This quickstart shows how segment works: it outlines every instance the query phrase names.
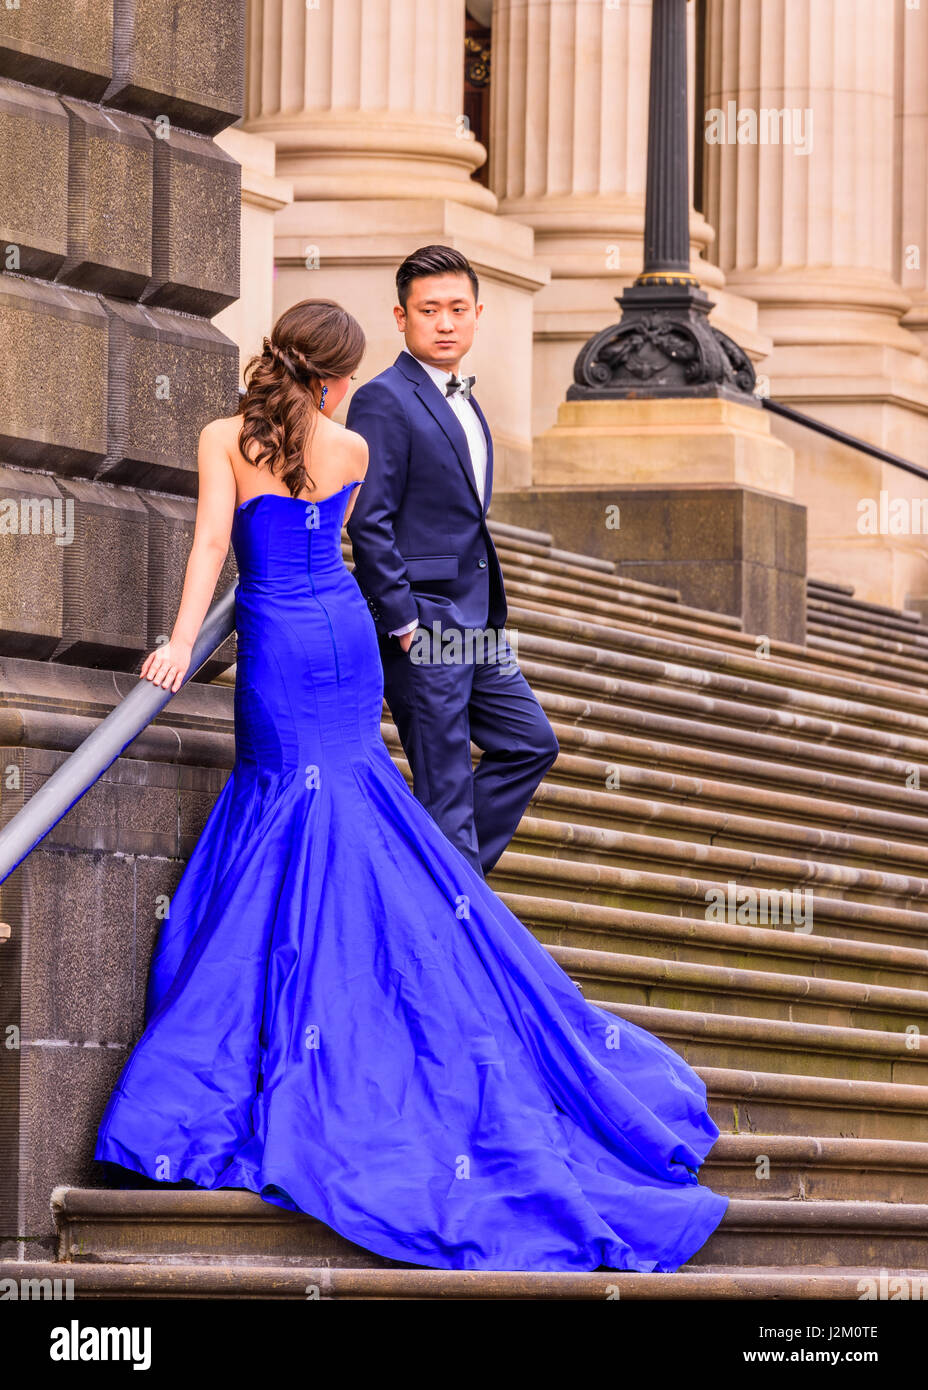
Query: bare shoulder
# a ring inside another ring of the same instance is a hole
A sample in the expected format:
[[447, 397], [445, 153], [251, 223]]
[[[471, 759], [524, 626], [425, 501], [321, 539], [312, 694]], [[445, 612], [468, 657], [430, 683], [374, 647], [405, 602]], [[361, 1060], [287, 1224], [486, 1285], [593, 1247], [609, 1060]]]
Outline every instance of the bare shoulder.
[[242, 418], [240, 414], [232, 417], [219, 417], [207, 423], [201, 430], [201, 437], [231, 447], [233, 441], [237, 440], [242, 424]]

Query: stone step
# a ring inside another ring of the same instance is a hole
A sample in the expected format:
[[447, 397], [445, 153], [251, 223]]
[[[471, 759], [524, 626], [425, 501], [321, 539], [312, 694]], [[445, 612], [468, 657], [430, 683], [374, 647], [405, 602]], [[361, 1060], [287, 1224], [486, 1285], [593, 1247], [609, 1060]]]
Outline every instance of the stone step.
[[[862, 1081], [923, 1088], [928, 1098], [928, 1035], [898, 1031], [882, 1031], [685, 1009], [612, 1002], [595, 996], [591, 988], [589, 1001], [660, 1037], [694, 1068], [713, 1067], [732, 1068], [743, 1067], [769, 1073], [822, 1080]], [[922, 1139], [921, 1134], [884, 1136]], [[918, 1027], [924, 1020], [911, 1020]]]
[[825, 1024], [843, 1029], [861, 1029], [906, 1038], [906, 1029], [917, 1029], [928, 1015], [928, 991], [875, 985], [867, 981], [847, 981], [766, 970], [745, 969], [566, 946], [548, 946], [551, 955], [582, 989], [585, 996], [623, 1008], [630, 1004], [660, 1008], [804, 1024]]
[[567, 595], [571, 605], [581, 609], [589, 599], [607, 603], [621, 602], [636, 609], [673, 618], [681, 611], [709, 627], [730, 632], [740, 632], [743, 624], [738, 616], [718, 612], [683, 603], [678, 591], [653, 588], [613, 572], [606, 574], [577, 563], [564, 563], [505, 546], [498, 548], [498, 554], [505, 571], [507, 592], [511, 582], [541, 586], [546, 593], [555, 587]]
[[831, 1200], [922, 1203], [928, 1202], [928, 1143], [886, 1140], [795, 1135], [721, 1134], [699, 1174], [702, 1184], [733, 1198], [770, 1201], [816, 1201]]
[[586, 901], [536, 897], [505, 892], [499, 895], [509, 908], [544, 944], [631, 955], [641, 960], [678, 961], [756, 971], [928, 991], [928, 950], [831, 937], [818, 932], [804, 935], [785, 927], [747, 925], [598, 905]]
[[[719, 728], [640, 715], [638, 711], [568, 700], [539, 691], [540, 697], [557, 735], [562, 752], [548, 775], [548, 781], [603, 784], [604, 768], [618, 769], [622, 786], [670, 800], [699, 796], [722, 804], [762, 806], [766, 810], [786, 806], [795, 819], [814, 823], [847, 816], [847, 807], [855, 814], [853, 822], [890, 837], [895, 833], [914, 840], [927, 824], [928, 792], [906, 787], [906, 763], [826, 748], [817, 751], [823, 766], [807, 766], [799, 760], [807, 750], [811, 761], [816, 756], [810, 745], [761, 735], [743, 735], [744, 754], [757, 749], [753, 757], [707, 744]], [[584, 711], [603, 724], [611, 711], [618, 727], [624, 719], [636, 730], [646, 730], [652, 721], [682, 737], [698, 729], [700, 738], [692, 743], [563, 722], [573, 714], [580, 718]], [[399, 736], [387, 713], [381, 731], [394, 759], [408, 770]], [[834, 766], [855, 768], [861, 776], [846, 775], [832, 770]], [[840, 804], [832, 815], [828, 809], [833, 801]]]
[[726, 1217], [685, 1267], [689, 1269], [702, 1265], [731, 1267], [746, 1266], [801, 1266], [807, 1262], [836, 1266], [869, 1266], [877, 1271], [890, 1264], [928, 1271], [928, 1206], [914, 1203], [742, 1200], [732, 1200]]
[[816, 578], [810, 576], [807, 580], [807, 589], [810, 593], [814, 590], [818, 590], [833, 594], [841, 594], [849, 597], [853, 597], [855, 590], [853, 586]]
[[61, 1265], [90, 1262], [121, 1263], [185, 1261], [282, 1265], [299, 1261], [331, 1267], [406, 1268], [401, 1263], [380, 1257], [341, 1237], [321, 1221], [268, 1204], [252, 1192], [239, 1189], [210, 1191], [191, 1188], [91, 1189], [60, 1187], [51, 1192], [51, 1204], [59, 1239], [57, 1255]]
[[[517, 603], [522, 608], [534, 610], [543, 616], [553, 612], [562, 614], [574, 608], [585, 617], [617, 625], [624, 631], [648, 632], [658, 630], [664, 635], [676, 634], [689, 640], [701, 639], [708, 644], [725, 642], [729, 634], [719, 624], [707, 622], [700, 611], [681, 605], [665, 605], [673, 612], [667, 613], [640, 602], [636, 605], [628, 601], [632, 596], [614, 596], [609, 599], [582, 598], [574, 593], [548, 584], [533, 583], [507, 578], [506, 589], [510, 604]], [[754, 639], [742, 638], [742, 645], [755, 648]]]
[[[581, 617], [594, 615], [642, 631], [665, 623], [667, 632], [686, 632], [690, 644], [702, 645], [709, 643], [755, 653], [757, 637], [740, 631], [740, 619], [686, 606], [686, 617], [696, 620], [683, 624], [683, 605], [675, 610], [674, 605], [654, 600], [648, 596], [623, 596], [621, 602], [639, 607], [637, 614], [616, 607], [615, 595], [601, 575], [595, 574], [579, 578], [546, 561], [523, 555], [515, 548], [499, 552], [507, 574], [507, 592], [521, 603], [547, 611], [576, 607]], [[888, 674], [894, 683], [912, 680], [912, 669], [907, 661], [897, 665], [891, 657], [882, 664], [866, 659], [862, 653], [849, 646], [812, 641], [805, 647], [775, 641], [769, 642], [772, 657], [797, 664], [866, 675], [884, 685]], [[812, 629], [817, 610], [812, 608]], [[860, 622], [860, 630], [873, 631]], [[886, 646], [884, 626], [881, 645]], [[922, 640], [928, 643], [928, 629]], [[823, 635], [831, 636], [827, 626]], [[818, 613], [820, 621], [828, 616]], [[867, 640], [879, 642], [879, 637]]]
[[928, 674], [928, 663], [898, 653], [889, 647], [881, 653], [864, 648], [864, 655], [859, 655], [861, 648], [832, 638], [811, 624], [807, 638], [809, 648], [817, 652], [840, 655], [845, 666], [851, 666], [869, 679], [884, 680], [888, 677], [895, 683], [923, 685]]
[[508, 598], [531, 599], [545, 611], [558, 612], [573, 608], [579, 613], [648, 624], [667, 623], [669, 630], [702, 632], [715, 635], [720, 641], [736, 634], [745, 643], [755, 644], [755, 640], [742, 633], [740, 619], [731, 615], [712, 612], [674, 600], [668, 600], [622, 587], [614, 578], [590, 575], [579, 578], [562, 566], [547, 565], [542, 568], [527, 559], [520, 561], [516, 553], [512, 551], [509, 556], [499, 555], [505, 564], [506, 590]]
[[511, 1300], [641, 1300], [678, 1301], [757, 1300], [856, 1300], [862, 1297], [928, 1297], [921, 1289], [928, 1281], [921, 1270], [827, 1267], [820, 1265], [771, 1269], [762, 1267], [728, 1268], [689, 1266], [672, 1274], [611, 1272], [591, 1273], [534, 1273], [357, 1268], [345, 1269], [305, 1264], [297, 1267], [271, 1265], [106, 1263], [62, 1265], [46, 1262], [25, 1264], [0, 1261], [0, 1279], [47, 1281], [50, 1296], [55, 1280], [72, 1280], [74, 1300], [199, 1299], [244, 1300], [414, 1300], [418, 1301]]
[[809, 602], [807, 624], [827, 635], [843, 634], [845, 640], [865, 649], [878, 649], [882, 643], [891, 651], [913, 655], [920, 654], [923, 660], [928, 660], [928, 630], [920, 623], [896, 622], [882, 615], [871, 621], [848, 612], [839, 605], [817, 602]]
[[[680, 661], [693, 661], [701, 652], [716, 650], [716, 657], [729, 650], [749, 660], [755, 660], [757, 637], [740, 632], [740, 621], [723, 614], [667, 602], [655, 608], [645, 594], [636, 599], [631, 593], [611, 588], [612, 577], [584, 570], [582, 579], [570, 580], [561, 573], [558, 590], [538, 582], [529, 586], [534, 598], [525, 598], [520, 587], [533, 570], [519, 550], [515, 550], [501, 557], [513, 579], [507, 590], [520, 603], [510, 604], [509, 629], [519, 628], [517, 608], [537, 613], [539, 622], [521, 624], [527, 631], [551, 618], [582, 624], [592, 616], [617, 633], [647, 638], [663, 618], [687, 638], [681, 648]], [[882, 668], [864, 660], [860, 652], [837, 652], [772, 641], [767, 666], [779, 670], [785, 667], [796, 686], [807, 684], [803, 672], [823, 677], [857, 679], [864, 676], [870, 686], [883, 693], [899, 684], [895, 677], [886, 679]], [[902, 668], [899, 674], [904, 686], [910, 676]], [[545, 569], [557, 574], [557, 565]], [[629, 612], [629, 603], [639, 611]], [[692, 621], [684, 622], [683, 613]]]
[[[559, 644], [559, 664], [552, 664], [532, 639], [524, 639], [519, 654], [519, 665], [546, 710], [552, 696], [563, 695], [591, 711], [582, 715], [581, 723], [594, 722], [593, 702], [603, 714], [607, 729], [621, 723], [629, 709], [641, 711], [651, 728], [656, 727], [655, 714], [719, 726], [724, 734], [738, 729], [787, 735], [790, 739], [809, 744], [805, 756], [813, 766], [818, 761], [822, 744], [879, 756], [891, 756], [903, 764], [928, 768], [928, 742], [917, 722], [900, 711], [898, 727], [889, 727], [896, 711], [886, 710], [882, 727], [876, 717], [870, 723], [858, 722], [865, 707], [844, 702], [830, 702], [824, 715], [784, 699], [781, 706], [727, 697], [708, 675], [701, 683], [694, 672], [677, 669], [671, 672], [678, 684], [663, 684], [664, 664], [651, 663], [647, 672], [636, 662], [635, 672], [651, 679], [629, 679], [611, 659], [604, 659], [599, 671], [583, 664], [590, 659], [586, 648], [573, 668], [565, 663], [567, 643]], [[693, 688], [684, 688], [683, 681], [692, 681]]]
[[534, 855], [559, 863], [580, 861], [591, 867], [623, 868], [674, 875], [697, 875], [721, 885], [733, 881], [740, 887], [765, 888], [769, 890], [826, 893], [834, 897], [851, 897], [860, 904], [928, 911], [928, 878], [817, 858], [760, 852], [662, 836], [626, 832], [599, 825], [525, 815], [507, 852]]
[[[310, 1265], [330, 1269], [381, 1269], [407, 1273], [416, 1268], [377, 1258], [310, 1217], [280, 1210], [247, 1191], [159, 1190], [128, 1191], [57, 1188], [51, 1198], [59, 1235], [58, 1275], [88, 1265], [208, 1264], [266, 1266]], [[768, 1267], [816, 1262], [827, 1266], [896, 1267], [928, 1271], [928, 1206], [909, 1202], [793, 1201], [732, 1198], [720, 1225], [684, 1269], [708, 1265]]]
[[[524, 557], [515, 549], [498, 553], [505, 566], [507, 594], [521, 604], [544, 612], [562, 613], [574, 607], [580, 617], [592, 617], [640, 632], [662, 627], [668, 635], [685, 632], [689, 644], [717, 646], [756, 655], [757, 635], [742, 632], [740, 618], [690, 606], [655, 600], [651, 596], [617, 592], [598, 573], [579, 578], [555, 566]], [[770, 639], [770, 656], [799, 666], [852, 674], [858, 671], [885, 685], [888, 674], [892, 682], [911, 679], [910, 662], [890, 660], [883, 666], [866, 659], [866, 654], [850, 645], [813, 642], [803, 646]], [[817, 614], [813, 608], [809, 628], [828, 638], [834, 625], [847, 624], [871, 634], [875, 629], [850, 619], [832, 625], [829, 615]], [[903, 633], [898, 644], [899, 654], [918, 651], [914, 638]], [[879, 639], [871, 636], [867, 640], [878, 645]], [[923, 638], [928, 645], [928, 629]]]
[[752, 1137], [809, 1135], [821, 1139], [898, 1140], [921, 1143], [928, 1142], [928, 1088], [920, 1085], [803, 1074], [711, 1064], [694, 1066], [707, 1088], [710, 1114], [722, 1133], [748, 1134]]
[[[582, 826], [597, 826], [622, 832], [691, 841], [720, 848], [747, 849], [763, 843], [771, 852], [836, 864], [861, 865], [883, 864], [894, 872], [924, 875], [928, 870], [928, 845], [796, 822], [785, 818], [742, 814], [724, 810], [647, 798], [643, 795], [629, 795], [617, 790], [599, 790], [547, 781], [540, 787], [531, 804], [532, 815]], [[847, 819], [853, 817], [853, 808], [832, 802], [832, 806]], [[919, 828], [922, 836], [928, 833], [928, 820]], [[608, 773], [603, 765], [601, 788]]]
[[[492, 870], [488, 879], [496, 892], [552, 899], [583, 900], [591, 905], [709, 920], [727, 924], [731, 914], [737, 919], [737, 897], [733, 914], [729, 912], [727, 881], [735, 882], [737, 888], [748, 886], [765, 887], [749, 875], [743, 880], [710, 877], [707, 864], [698, 864], [700, 876], [619, 867], [578, 857], [551, 858], [540, 851], [540, 841], [529, 854], [507, 849]], [[812, 901], [813, 932], [857, 941], [920, 948], [928, 937], [928, 917], [924, 911], [901, 906], [885, 906], [842, 896], [840, 884], [831, 884], [827, 896], [820, 885], [814, 886]], [[756, 929], [768, 927], [776, 904], [770, 896], [767, 923], [759, 911]], [[716, 901], [719, 888], [725, 889], [725, 900], [716, 911], [706, 914]], [[795, 934], [796, 922], [782, 923], [779, 929]], [[790, 884], [784, 880], [777, 887], [788, 888]], [[755, 923], [742, 923], [754, 930]]]
[[570, 686], [570, 674], [607, 673], [685, 691], [698, 690], [730, 703], [795, 710], [809, 717], [838, 720], [849, 726], [862, 725], [862, 731], [891, 732], [924, 739], [928, 731], [928, 696], [906, 686], [822, 670], [786, 661], [690, 643], [588, 620], [579, 614], [549, 613], [512, 605], [508, 624], [518, 632], [518, 654], [549, 666], [549, 684], [556, 674], [560, 685]]
[[[580, 672], [571, 689], [551, 688], [549, 668], [523, 659], [519, 663], [551, 721], [560, 729], [572, 729], [567, 741], [589, 748], [634, 748], [653, 741], [659, 754], [671, 759], [677, 749], [689, 749], [689, 760], [749, 758], [757, 765], [746, 785], [780, 780], [784, 766], [795, 781], [818, 786], [823, 773], [834, 786], [840, 777], [874, 782], [870, 803], [891, 799], [898, 805], [921, 811], [926, 793], [913, 785], [917, 781], [928, 789], [928, 745], [876, 731], [865, 747], [847, 743], [858, 729], [777, 711], [729, 705], [682, 691], [654, 689], [650, 706], [646, 703], [648, 686]], [[636, 740], [623, 745], [612, 739]], [[738, 766], [723, 762], [722, 767]]]
[[[644, 766], [578, 755], [563, 749], [575, 742], [567, 730], [564, 741], [557, 730], [562, 750], [532, 805], [540, 810], [550, 804], [574, 804], [567, 800], [582, 791], [602, 795], [604, 787], [614, 788], [615, 801], [628, 803], [626, 810], [618, 813], [620, 820], [634, 814], [635, 803], [642, 806], [641, 815], [650, 820], [649, 805], [658, 804], [662, 814], [672, 815], [670, 808], [686, 809], [733, 808], [781, 822], [790, 827], [817, 827], [913, 843], [923, 852], [928, 843], [928, 816], [870, 807], [859, 800], [840, 799], [838, 787], [831, 798], [799, 794], [779, 786], [751, 786], [749, 794], [742, 783], [720, 780], [709, 775], [689, 776], [678, 771], [663, 771], [665, 764], [657, 749], [651, 755], [656, 766]], [[643, 758], [653, 743], [635, 751]], [[789, 769], [780, 765], [784, 781], [788, 779]], [[692, 765], [703, 769], [706, 764], [694, 759]], [[779, 769], [764, 769], [765, 773], [776, 775]], [[856, 787], [869, 790], [860, 780]]]
[[908, 628], [915, 630], [922, 626], [921, 615], [916, 611], [895, 608], [855, 598], [846, 594], [835, 593], [810, 584], [807, 601], [809, 607], [820, 611], [822, 607], [833, 607], [835, 612], [850, 615], [858, 615], [863, 619], [869, 619], [875, 627], [882, 624], [903, 629]]
[[539, 569], [554, 567], [564, 574], [573, 574], [582, 579], [591, 579], [608, 575], [617, 588], [651, 595], [658, 599], [679, 602], [681, 598], [680, 592], [675, 588], [638, 580], [619, 572], [611, 561], [563, 550], [535, 541], [522, 541], [510, 527], [504, 534], [500, 529], [504, 523], [489, 522], [491, 534], [501, 536], [498, 544], [494, 538], [494, 545], [500, 555], [507, 550], [521, 557], [529, 557], [538, 563]]
[[[659, 772], [649, 769], [575, 757], [562, 753], [529, 804], [533, 815], [588, 826], [596, 825], [731, 848], [747, 848], [759, 843], [798, 855], [806, 852], [825, 862], [865, 864], [882, 863], [899, 871], [928, 872], [928, 818], [882, 811], [844, 802], [799, 797], [761, 788], [751, 790], [751, 808], [765, 811], [765, 817], [738, 815], [710, 803], [743, 806], [745, 790], [738, 785]], [[387, 741], [408, 783], [412, 786], [412, 774], [395, 730]], [[650, 790], [666, 793], [657, 800], [646, 795]], [[611, 781], [623, 789], [601, 790]], [[708, 805], [690, 805], [697, 798]]]
[[[882, 658], [865, 648], [831, 639], [827, 628], [818, 629], [812, 623], [805, 647], [765, 638], [768, 651], [764, 659], [776, 664], [865, 681], [890, 695], [896, 686], [909, 686], [928, 670], [928, 666], [901, 646], [899, 656], [888, 648]], [[758, 637], [735, 630], [726, 631], [706, 621], [666, 615], [643, 606], [631, 612], [625, 605], [587, 599], [576, 599], [576, 611], [581, 619], [592, 619], [631, 634], [647, 635], [654, 633], [678, 639], [684, 637], [695, 658], [701, 650], [735, 652], [755, 659], [758, 655]], [[573, 596], [540, 587], [507, 583], [507, 592], [513, 602], [543, 614], [555, 612], [562, 616], [574, 607]]]
[[521, 548], [537, 548], [545, 552], [553, 546], [553, 536], [549, 533], [511, 523], [488, 519], [488, 527], [493, 537], [507, 538], [517, 542]]

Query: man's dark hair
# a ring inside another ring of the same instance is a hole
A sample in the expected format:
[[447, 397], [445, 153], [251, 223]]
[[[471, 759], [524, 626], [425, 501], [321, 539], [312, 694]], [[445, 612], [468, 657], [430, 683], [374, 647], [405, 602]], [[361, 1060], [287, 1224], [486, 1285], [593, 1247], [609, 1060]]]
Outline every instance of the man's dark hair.
[[453, 248], [442, 245], [430, 245], [418, 249], [405, 259], [396, 273], [397, 300], [405, 311], [407, 302], [409, 285], [417, 278], [448, 273], [466, 273], [470, 280], [476, 305], [479, 292], [478, 277], [465, 256]]

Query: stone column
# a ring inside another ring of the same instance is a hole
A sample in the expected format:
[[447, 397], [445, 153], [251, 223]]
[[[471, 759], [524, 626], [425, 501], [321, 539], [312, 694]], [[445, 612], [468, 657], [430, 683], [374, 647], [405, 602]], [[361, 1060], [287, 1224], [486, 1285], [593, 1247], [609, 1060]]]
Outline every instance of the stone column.
[[[238, 352], [210, 318], [239, 296], [240, 167], [211, 138], [241, 115], [245, 0], [100, 0], [76, 6], [67, 0], [2, 9], [0, 64], [0, 377], [3, 383], [0, 471], [0, 820], [7, 821], [136, 682], [139, 659], [171, 629], [193, 532], [199, 430], [237, 408]], [[231, 640], [0, 887], [0, 917], [11, 929], [0, 949], [0, 1258], [47, 1259], [55, 1247], [48, 1197], [56, 1184], [100, 1182], [92, 1154], [102, 1110], [129, 1049], [138, 1037], [151, 947], [167, 901], [230, 765], [232, 692], [204, 682], [234, 658]], [[231, 554], [217, 591], [235, 579]]]
[[[764, 366], [772, 395], [915, 462], [928, 457], [928, 366], [919, 337], [900, 322], [913, 300], [897, 279], [900, 251], [899, 220], [894, 211], [896, 69], [912, 74], [910, 96], [925, 79], [917, 70], [928, 16], [924, 5], [899, 19], [905, 1], [767, 0], [707, 0], [707, 212], [718, 233], [715, 255], [730, 287], [758, 301], [761, 327], [773, 340], [774, 350]], [[917, 479], [796, 427], [777, 428], [796, 451], [796, 497], [809, 507], [810, 571], [815, 577], [857, 584], [860, 595], [886, 603], [903, 604], [908, 593], [928, 593], [928, 557], [920, 536], [866, 536], [858, 533], [859, 502], [885, 489], [902, 498], [926, 492]], [[924, 239], [924, 150], [910, 149], [905, 207], [908, 224], [921, 222], [916, 235]]]
[[484, 162], [487, 153], [462, 123], [464, 0], [325, 0], [256, 0], [249, 8], [249, 57], [244, 125], [248, 131], [273, 138], [278, 151], [277, 174], [292, 181], [297, 200], [410, 197], [446, 198], [488, 211], [495, 211], [495, 198], [469, 175]]
[[[250, 6], [245, 129], [276, 142], [278, 174], [293, 183], [294, 201], [276, 216], [274, 313], [305, 297], [332, 297], [359, 319], [369, 341], [358, 379], [365, 382], [391, 364], [404, 345], [393, 318], [396, 268], [417, 247], [439, 242], [461, 249], [477, 270], [484, 310], [464, 370], [477, 375], [475, 393], [493, 428], [495, 485], [524, 486], [530, 478], [532, 301], [549, 272], [535, 260], [532, 227], [496, 217], [496, 196], [469, 175], [487, 158], [463, 117], [465, 0], [317, 0], [257, 0]], [[350, 397], [339, 408], [344, 419]]]
[[212, 323], [238, 345], [240, 374], [250, 356], [261, 351], [262, 341], [274, 321], [274, 242], [276, 214], [294, 200], [292, 183], [275, 175], [276, 151], [273, 141], [250, 134], [239, 127], [232, 127], [217, 136], [216, 144], [241, 165], [241, 297], [216, 316]]
[[899, 236], [895, 243], [896, 277], [912, 300], [912, 307], [903, 319], [903, 325], [918, 335], [928, 352], [928, 4], [913, 8], [901, 3], [896, 10], [896, 131], [898, 155], [895, 164], [894, 215], [899, 225]]
[[[499, 200], [499, 213], [535, 227], [537, 256], [551, 267], [551, 282], [537, 297], [535, 309], [535, 398], [533, 432], [536, 436], [554, 423], [559, 403], [573, 378], [573, 361], [586, 339], [616, 320], [615, 298], [642, 270], [651, 16], [649, 0], [493, 0], [494, 65], [490, 183]], [[755, 306], [725, 292], [724, 275], [701, 257], [714, 235], [704, 218], [690, 208], [689, 229], [693, 270], [717, 305], [712, 321], [736, 338], [755, 360], [770, 346], [757, 333]], [[694, 60], [694, 7], [688, 6], [690, 69]]]

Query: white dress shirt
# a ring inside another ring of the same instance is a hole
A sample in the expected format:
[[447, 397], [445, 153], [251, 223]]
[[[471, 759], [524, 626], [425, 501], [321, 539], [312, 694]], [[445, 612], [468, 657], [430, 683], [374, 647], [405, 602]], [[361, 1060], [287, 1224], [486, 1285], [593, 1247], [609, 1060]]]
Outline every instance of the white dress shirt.
[[[479, 498], [483, 503], [485, 491], [487, 462], [486, 437], [480, 420], [470, 401], [459, 391], [446, 397], [446, 385], [453, 375], [466, 375], [436, 367], [415, 357], [435, 383], [436, 388], [455, 412], [464, 430], [468, 445], [471, 465]], [[401, 628], [393, 631], [388, 635], [399, 636], [412, 631], [418, 626], [418, 620], [414, 621]]]

